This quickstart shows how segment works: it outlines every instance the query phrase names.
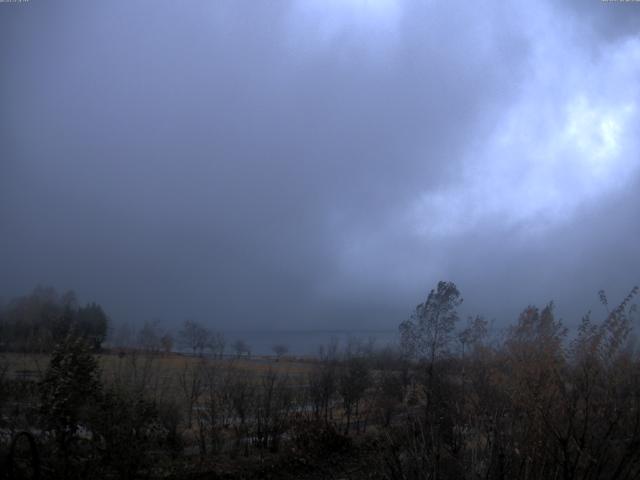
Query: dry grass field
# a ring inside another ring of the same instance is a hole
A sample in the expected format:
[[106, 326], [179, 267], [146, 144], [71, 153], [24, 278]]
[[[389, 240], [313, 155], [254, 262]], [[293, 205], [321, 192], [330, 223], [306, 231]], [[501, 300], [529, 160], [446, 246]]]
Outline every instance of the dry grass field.
[[[260, 356], [237, 358], [228, 357], [223, 359], [176, 354], [151, 354], [132, 351], [123, 354], [113, 353], [103, 353], [97, 354], [98, 361], [106, 376], [127, 364], [149, 362], [159, 371], [167, 373], [177, 373], [186, 367], [197, 365], [204, 362], [209, 365], [232, 366], [239, 370], [259, 374], [274, 371], [280, 374], [301, 375], [308, 373], [312, 369], [313, 362], [309, 360], [292, 359], [285, 357], [278, 359], [274, 357]], [[9, 352], [0, 354], [0, 363], [4, 364], [7, 368], [6, 374], [11, 377], [24, 377], [37, 378], [44, 374], [49, 362], [50, 354]]]
[[[126, 352], [105, 352], [96, 355], [102, 374], [105, 386], [118, 385], [145, 391], [153, 399], [170, 399], [180, 405], [184, 403], [185, 390], [191, 388], [190, 383], [197, 369], [230, 373], [258, 382], [268, 373], [274, 373], [296, 385], [306, 384], [308, 373], [312, 370], [314, 363], [308, 359], [304, 361], [288, 358], [263, 357], [239, 358], [229, 357], [223, 358], [197, 357], [173, 353], [168, 354], [152, 353], [131, 350]], [[47, 369], [50, 358], [49, 354], [11, 352], [0, 354], [0, 372], [5, 378], [38, 381], [42, 379]]]

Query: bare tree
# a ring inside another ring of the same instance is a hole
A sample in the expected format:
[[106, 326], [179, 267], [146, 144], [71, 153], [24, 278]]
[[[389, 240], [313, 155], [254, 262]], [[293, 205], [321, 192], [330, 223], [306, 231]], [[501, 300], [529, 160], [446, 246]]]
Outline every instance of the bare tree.
[[325, 425], [329, 423], [332, 418], [334, 398], [338, 387], [338, 372], [337, 343], [337, 339], [332, 339], [327, 348], [321, 347], [319, 353], [319, 360], [308, 375], [308, 395], [314, 417], [316, 421], [323, 421]]
[[352, 420], [355, 416], [356, 424], [358, 424], [360, 411], [360, 404], [369, 385], [370, 375], [369, 369], [365, 358], [361, 356], [348, 355], [340, 372], [338, 384], [340, 393], [342, 397], [345, 416], [345, 425], [344, 432], [348, 436]]
[[468, 318], [467, 325], [458, 335], [458, 341], [460, 342], [462, 349], [462, 357], [464, 358], [467, 349], [472, 348], [480, 344], [487, 337], [487, 328], [488, 322], [481, 316], [477, 315], [477, 316]]
[[247, 343], [243, 340], [241, 339], [237, 339], [233, 344], [233, 348], [236, 353], [237, 358], [240, 358], [242, 355], [247, 354], [250, 358], [251, 354], [251, 350]]
[[214, 357], [219, 358], [223, 358], [226, 345], [226, 340], [224, 336], [221, 332], [213, 332], [209, 337], [209, 342], [207, 346], [210, 351]]
[[448, 353], [450, 344], [453, 338], [453, 334], [458, 317], [456, 308], [463, 302], [455, 283], [440, 281], [436, 290], [431, 290], [426, 301], [418, 305], [410, 319], [400, 325], [401, 338], [404, 348], [418, 358], [428, 359], [431, 369], [437, 357]]
[[293, 405], [293, 392], [286, 376], [278, 375], [274, 370], [270, 370], [262, 377], [257, 389], [255, 403], [255, 436], [258, 445], [263, 448], [268, 448], [273, 451], [278, 451], [281, 438], [287, 427]]
[[159, 320], [153, 320], [151, 321], [145, 321], [143, 325], [138, 332], [137, 337], [137, 345], [143, 350], [150, 353], [157, 353], [161, 350], [161, 345], [160, 341], [161, 335], [159, 323]]
[[200, 362], [194, 364], [189, 361], [185, 361], [183, 368], [178, 374], [178, 381], [185, 401], [187, 417], [187, 422], [188, 428], [192, 428], [193, 412], [194, 408], [203, 393], [204, 387], [204, 363]]
[[168, 331], [161, 336], [160, 340], [160, 344], [162, 349], [165, 354], [168, 354], [172, 352], [174, 343], [173, 336]]
[[235, 451], [239, 452], [242, 447], [244, 447], [244, 454], [248, 456], [249, 450], [249, 435], [250, 427], [249, 423], [254, 413], [254, 404], [256, 389], [256, 382], [252, 375], [245, 371], [237, 371], [231, 381], [230, 396], [229, 400], [234, 414], [234, 419], [233, 424], [235, 432]]
[[199, 355], [201, 356], [210, 343], [211, 333], [206, 327], [195, 321], [188, 319], [183, 324], [182, 328], [179, 332], [179, 338], [182, 347], [191, 350], [194, 356]]
[[112, 345], [121, 349], [130, 349], [133, 345], [133, 332], [130, 325], [127, 323], [122, 323], [113, 327], [111, 331], [111, 337], [110, 342]]
[[277, 344], [272, 347], [272, 350], [275, 354], [278, 360], [289, 352], [289, 349], [287, 345], [283, 344]]
[[232, 381], [236, 374], [234, 369], [220, 363], [213, 362], [206, 364], [203, 370], [204, 378], [204, 387], [202, 399], [202, 408], [198, 410], [199, 436], [200, 449], [203, 456], [206, 452], [206, 445], [209, 444], [213, 453], [217, 453], [222, 449], [224, 438], [223, 433], [233, 421], [233, 412], [231, 400], [232, 389], [233, 385]]

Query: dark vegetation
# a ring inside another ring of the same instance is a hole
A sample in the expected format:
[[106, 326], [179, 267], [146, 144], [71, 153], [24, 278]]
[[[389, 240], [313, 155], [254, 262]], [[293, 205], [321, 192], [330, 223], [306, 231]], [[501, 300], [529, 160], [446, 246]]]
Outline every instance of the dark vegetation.
[[102, 308], [97, 303], [90, 303], [84, 306], [78, 305], [75, 294], [71, 291], [59, 295], [53, 288], [38, 287], [29, 295], [13, 299], [4, 308], [0, 304], [0, 350], [30, 352], [51, 352], [53, 348], [70, 334], [84, 339], [92, 349], [98, 350], [107, 336], [108, 319]]
[[13, 372], [7, 352], [0, 363], [0, 444], [4, 478], [172, 478], [228, 478], [480, 479], [567, 480], [640, 478], [640, 364], [633, 333], [635, 287], [619, 305], [611, 306], [602, 291], [600, 295], [605, 311], [599, 322], [586, 315], [575, 332], [569, 330], [555, 317], [552, 303], [541, 309], [529, 305], [512, 326], [490, 335], [487, 322], [480, 316], [461, 322], [456, 311], [462, 300], [456, 285], [442, 281], [400, 326], [400, 347], [376, 348], [373, 343], [354, 340], [343, 346], [333, 343], [322, 348], [316, 359], [296, 360], [287, 355], [287, 346], [274, 346], [275, 358], [251, 358], [249, 348], [242, 340], [233, 345], [233, 355], [223, 356], [225, 340], [193, 321], [186, 321], [176, 338], [190, 356], [172, 354], [173, 336], [149, 322], [138, 332], [137, 347], [98, 353], [106, 332], [106, 317], [98, 305], [78, 307], [72, 295], [57, 296], [51, 289], [38, 289], [30, 296], [12, 301], [1, 311], [2, 349], [33, 353], [48, 352], [46, 368], [35, 378]]

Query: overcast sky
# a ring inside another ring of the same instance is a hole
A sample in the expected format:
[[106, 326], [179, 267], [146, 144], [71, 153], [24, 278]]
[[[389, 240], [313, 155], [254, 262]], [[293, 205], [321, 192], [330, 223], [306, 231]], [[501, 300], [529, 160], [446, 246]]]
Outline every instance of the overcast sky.
[[640, 278], [640, 4], [598, 1], [454, 2], [383, 0], [217, 1], [34, 1], [0, 4], [0, 297], [7, 299], [43, 284], [76, 291], [81, 301], [99, 301], [115, 321], [139, 322], [158, 317], [170, 325], [192, 317], [220, 329], [395, 328], [441, 279], [456, 281], [465, 299], [463, 313], [482, 313], [501, 322], [513, 320], [524, 306], [555, 300], [560, 313], [570, 324], [591, 308], [598, 312], [597, 291], [603, 287], [618, 301]]

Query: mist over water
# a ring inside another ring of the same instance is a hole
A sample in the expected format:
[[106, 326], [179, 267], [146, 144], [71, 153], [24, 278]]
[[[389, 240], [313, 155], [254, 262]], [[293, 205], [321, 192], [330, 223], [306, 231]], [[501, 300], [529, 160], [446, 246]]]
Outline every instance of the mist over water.
[[[223, 332], [230, 346], [234, 341], [240, 339], [245, 341], [249, 346], [253, 355], [274, 355], [273, 346], [278, 345], [287, 346], [289, 355], [300, 356], [317, 356], [321, 347], [326, 348], [334, 343], [341, 350], [351, 343], [359, 342], [363, 345], [371, 345], [375, 348], [383, 348], [387, 346], [397, 346], [399, 338], [398, 331], [394, 330], [351, 330], [347, 331], [335, 330], [302, 331], [290, 330], [275, 331], [271, 330], [236, 332]], [[232, 349], [227, 347], [226, 354], [233, 354]]]

